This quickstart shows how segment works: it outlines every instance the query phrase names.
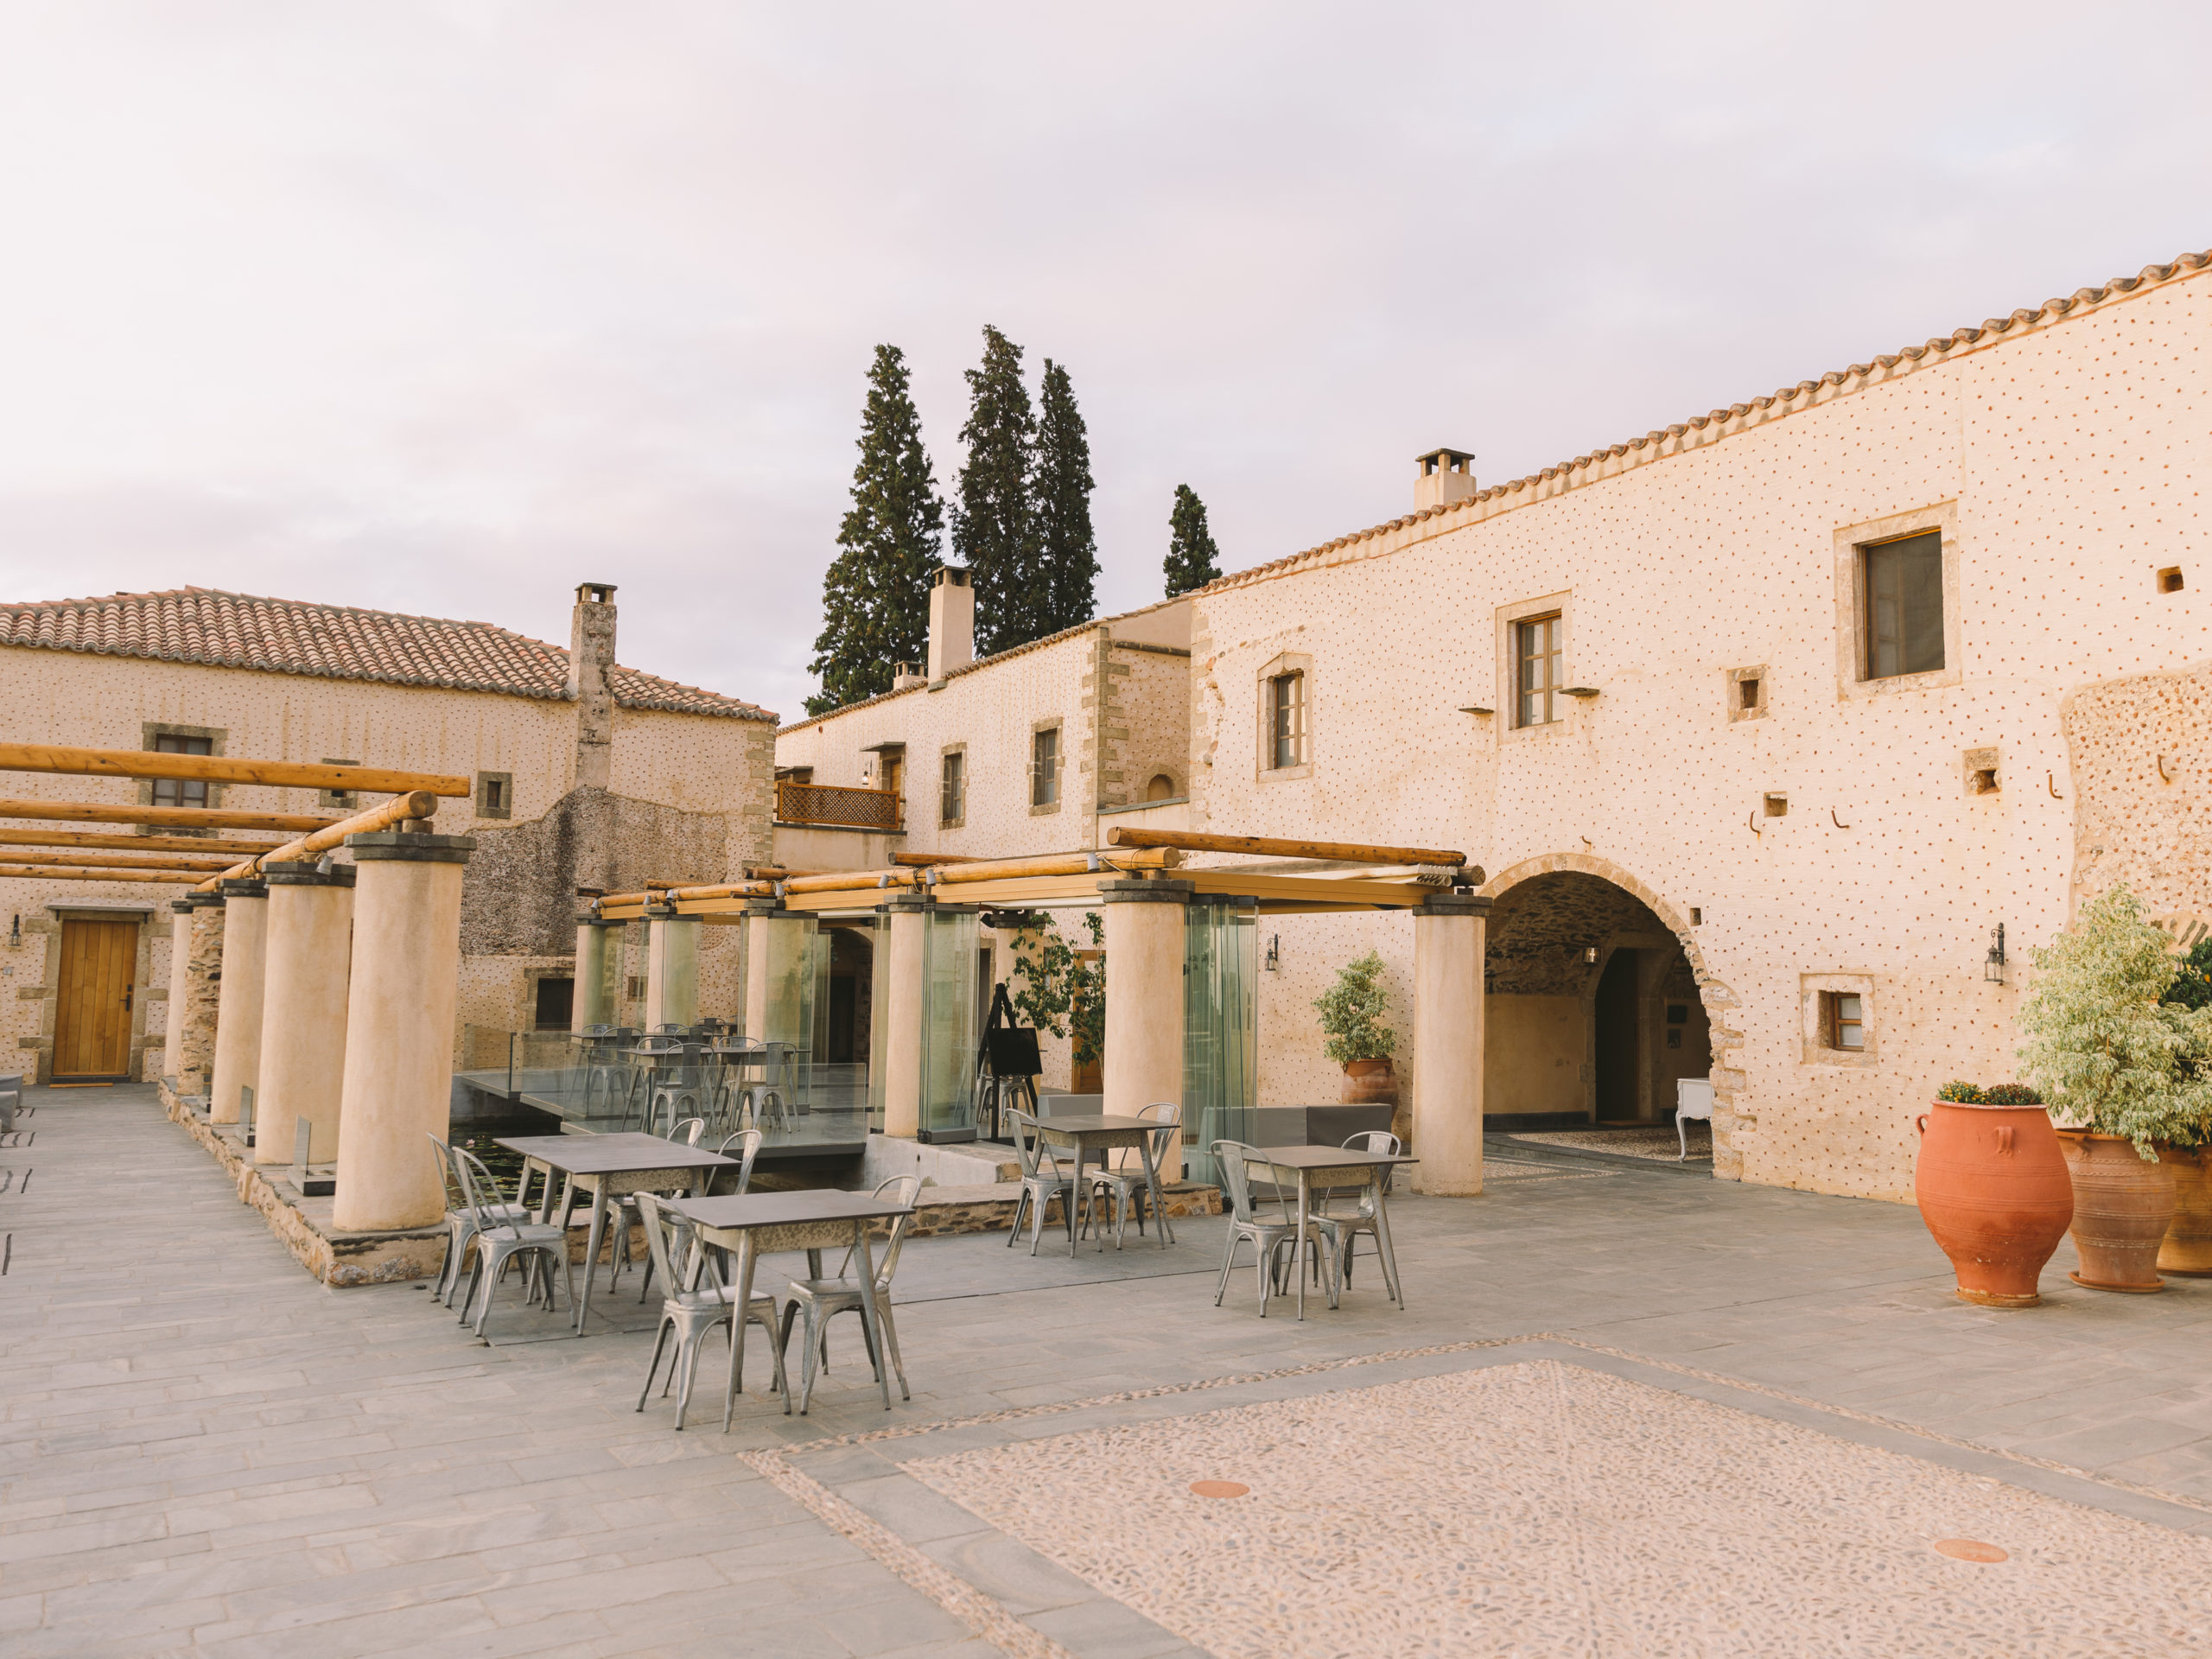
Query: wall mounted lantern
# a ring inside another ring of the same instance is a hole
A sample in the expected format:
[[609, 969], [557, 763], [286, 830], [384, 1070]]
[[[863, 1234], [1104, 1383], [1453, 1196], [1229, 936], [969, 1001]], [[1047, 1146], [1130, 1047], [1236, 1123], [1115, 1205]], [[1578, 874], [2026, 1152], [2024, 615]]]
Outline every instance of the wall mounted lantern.
[[16, 914], [13, 918], [11, 928], [7, 943], [10, 949], [21, 949], [22, 943], [20, 914]]
[[1263, 963], [1264, 971], [1275, 972], [1280, 971], [1280, 935], [1276, 934], [1271, 936]]
[[2001, 923], [1993, 930], [1992, 944], [1986, 954], [1984, 965], [1984, 976], [1986, 982], [2004, 984], [2005, 975], [2005, 927]]
[[1586, 947], [1585, 957], [1586, 964], [1594, 966], [1598, 960], [1599, 953], [1596, 946], [1592, 945]]

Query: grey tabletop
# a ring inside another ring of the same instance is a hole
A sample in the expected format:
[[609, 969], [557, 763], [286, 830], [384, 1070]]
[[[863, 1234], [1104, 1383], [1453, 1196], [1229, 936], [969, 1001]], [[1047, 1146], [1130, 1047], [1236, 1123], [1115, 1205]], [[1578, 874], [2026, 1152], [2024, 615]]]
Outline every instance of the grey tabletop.
[[1109, 1115], [1079, 1114], [1038, 1118], [1039, 1128], [1046, 1133], [1094, 1133], [1158, 1130], [1170, 1126], [1164, 1122]]
[[641, 1133], [624, 1132], [601, 1135], [500, 1137], [494, 1143], [528, 1158], [535, 1159], [564, 1173], [590, 1175], [616, 1173], [635, 1170], [734, 1166], [738, 1160], [709, 1150]]
[[1301, 1145], [1255, 1148], [1262, 1160], [1280, 1168], [1339, 1168], [1359, 1165], [1402, 1165], [1419, 1161], [1409, 1155], [1381, 1154], [1346, 1148]]
[[910, 1213], [910, 1206], [893, 1204], [868, 1194], [824, 1190], [817, 1190], [677, 1199], [672, 1206], [702, 1227], [734, 1230], [812, 1222], [894, 1217]]

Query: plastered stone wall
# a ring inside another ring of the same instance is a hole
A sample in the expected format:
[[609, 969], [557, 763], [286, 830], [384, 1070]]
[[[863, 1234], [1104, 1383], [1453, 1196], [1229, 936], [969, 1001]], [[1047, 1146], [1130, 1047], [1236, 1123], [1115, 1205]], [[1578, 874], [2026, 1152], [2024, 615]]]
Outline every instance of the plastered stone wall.
[[2065, 699], [2063, 713], [2077, 811], [2074, 899], [2076, 906], [2118, 885], [2128, 887], [2152, 916], [2182, 913], [2212, 918], [2212, 823], [2206, 810], [2212, 798], [2212, 666], [2128, 678], [2082, 689]]
[[[2200, 594], [2211, 576], [2201, 493], [2212, 461], [2212, 283], [2186, 272], [1981, 334], [1980, 343], [1894, 359], [1548, 473], [1542, 479], [1236, 576], [1198, 595], [1193, 628], [1192, 823], [1205, 830], [1460, 847], [1489, 869], [1496, 894], [1533, 870], [1578, 867], [1628, 885], [1685, 944], [1712, 1026], [1718, 1173], [1824, 1191], [1909, 1198], [1916, 1113], [1949, 1076], [2009, 1077], [2018, 989], [1982, 978], [1991, 930], [2003, 921], [2016, 962], [2066, 921], [2075, 884], [2077, 737], [2063, 710], [2098, 683], [2177, 673], [2212, 657]], [[1940, 530], [1948, 565], [1945, 671], [1872, 686], [1855, 679], [1853, 546], [1923, 526]], [[1564, 617], [1566, 684], [1597, 690], [1549, 727], [1512, 729], [1506, 625], [1554, 607]], [[1264, 777], [1258, 741], [1261, 678], [1284, 655], [1309, 658], [1310, 774]], [[1808, 1016], [1823, 984], [1865, 985], [1877, 1047], [1863, 1062], [1808, 1044]], [[2194, 855], [2171, 809], [2164, 829], [2093, 840], [2183, 892]], [[1767, 703], [1758, 718], [1729, 719], [1732, 670], [1762, 668]], [[1995, 748], [2000, 787], [1970, 793], [1963, 756]], [[2194, 743], [2178, 690], [2169, 695], [2176, 753]], [[2177, 565], [2198, 585], [2162, 594], [2156, 573]], [[2114, 814], [2137, 815], [2113, 760]]]
[[1189, 777], [1189, 659], [1187, 651], [1132, 642], [1116, 642], [1109, 657], [1113, 687], [1104, 739], [1107, 753], [1101, 804], [1116, 804], [1144, 801], [1150, 779], [1163, 772], [1172, 779], [1171, 798], [1185, 794]]

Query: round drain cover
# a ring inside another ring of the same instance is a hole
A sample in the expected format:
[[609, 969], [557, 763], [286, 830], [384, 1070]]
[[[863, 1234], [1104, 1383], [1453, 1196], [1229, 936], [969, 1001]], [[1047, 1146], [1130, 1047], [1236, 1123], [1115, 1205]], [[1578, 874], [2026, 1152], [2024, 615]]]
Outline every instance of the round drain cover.
[[2008, 1560], [2010, 1553], [2001, 1548], [1985, 1541], [1958, 1538], [1937, 1540], [1934, 1547], [1937, 1553], [1951, 1558], [1971, 1562], [1993, 1564]]
[[1217, 1498], [1230, 1498], [1247, 1495], [1250, 1490], [1248, 1485], [1236, 1482], [1217, 1480], [1199, 1480], [1191, 1484], [1190, 1489], [1192, 1493], [1202, 1497]]

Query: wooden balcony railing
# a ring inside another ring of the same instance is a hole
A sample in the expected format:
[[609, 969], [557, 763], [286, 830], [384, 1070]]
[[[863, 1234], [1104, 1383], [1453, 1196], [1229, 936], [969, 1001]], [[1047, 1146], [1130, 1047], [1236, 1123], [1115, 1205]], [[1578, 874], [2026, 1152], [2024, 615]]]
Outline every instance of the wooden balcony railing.
[[779, 782], [776, 785], [775, 819], [784, 823], [840, 826], [889, 832], [898, 831], [903, 828], [903, 799], [896, 791]]

